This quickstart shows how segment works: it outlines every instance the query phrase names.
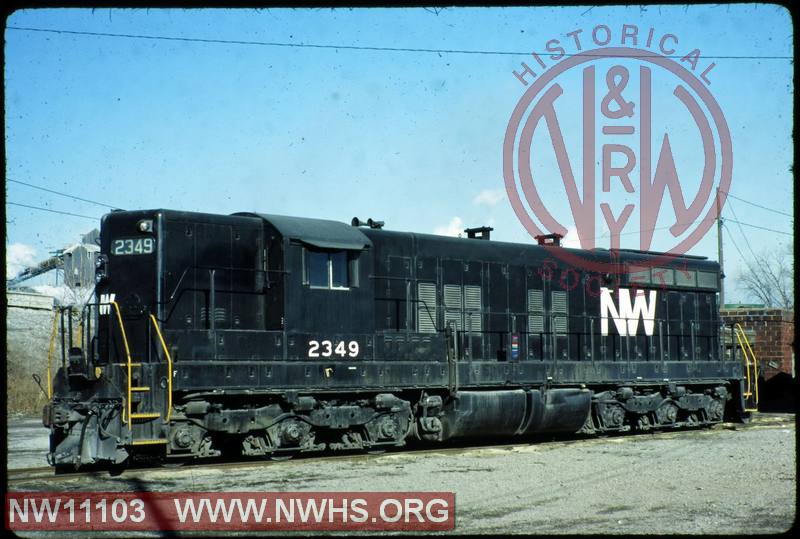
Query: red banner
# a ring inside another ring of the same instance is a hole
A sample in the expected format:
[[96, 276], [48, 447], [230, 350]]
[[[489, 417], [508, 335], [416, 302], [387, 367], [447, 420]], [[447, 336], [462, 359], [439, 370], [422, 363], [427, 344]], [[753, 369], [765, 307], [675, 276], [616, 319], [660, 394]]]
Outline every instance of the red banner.
[[18, 492], [6, 494], [6, 528], [13, 530], [58, 530], [181, 531], [185, 530], [236, 531], [248, 530], [271, 531], [308, 530], [441, 531], [455, 529], [455, 495], [451, 492], [283, 492], [168, 493], [160, 492], [108, 493], [91, 492], [77, 493], [48, 493]]

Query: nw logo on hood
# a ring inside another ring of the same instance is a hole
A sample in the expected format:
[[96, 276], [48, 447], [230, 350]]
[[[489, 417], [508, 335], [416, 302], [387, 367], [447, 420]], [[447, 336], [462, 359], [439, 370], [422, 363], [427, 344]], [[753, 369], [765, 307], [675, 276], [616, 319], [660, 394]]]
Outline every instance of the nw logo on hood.
[[609, 335], [608, 326], [609, 315], [613, 321], [620, 336], [634, 336], [638, 334], [640, 317], [643, 322], [645, 334], [649, 336], [653, 336], [657, 292], [653, 290], [647, 292], [650, 300], [646, 299], [644, 290], [637, 290], [635, 300], [631, 303], [630, 290], [621, 288], [617, 290], [618, 295], [619, 309], [614, 302], [611, 289], [603, 287], [601, 291], [600, 301], [601, 335], [605, 336]]

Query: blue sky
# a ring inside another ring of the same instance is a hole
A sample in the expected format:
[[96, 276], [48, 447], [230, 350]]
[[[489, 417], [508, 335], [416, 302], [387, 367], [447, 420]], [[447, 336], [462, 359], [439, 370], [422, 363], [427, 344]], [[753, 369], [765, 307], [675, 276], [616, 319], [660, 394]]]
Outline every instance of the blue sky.
[[[502, 172], [502, 144], [511, 113], [526, 88], [511, 74], [524, 61], [533, 66], [532, 56], [384, 51], [221, 44], [46, 33], [5, 28], [6, 177], [127, 209], [161, 207], [217, 213], [251, 211], [348, 220], [354, 215], [385, 220], [388, 228], [425, 232], [453, 232], [466, 226], [493, 225], [497, 240], [532, 242], [505, 196]], [[606, 24], [617, 34], [624, 23], [679, 36], [678, 54], [698, 47], [704, 56], [755, 56], [706, 60], [716, 62], [709, 88], [727, 118], [733, 143], [734, 172], [731, 195], [793, 215], [792, 146], [792, 60], [792, 53], [793, 27], [786, 9], [764, 4], [717, 6], [517, 8], [449, 8], [435, 13], [425, 9], [201, 10], [44, 9], [16, 11], [6, 22], [15, 27], [245, 41], [489, 51], [542, 51], [547, 41], [580, 28], [586, 36], [596, 24]], [[38, 260], [97, 225], [90, 220], [7, 205], [7, 247], [15, 262]], [[730, 223], [725, 249], [730, 301], [749, 299], [731, 287], [744, 264], [732, 241], [747, 255], [744, 231], [754, 251], [787, 248], [793, 238]], [[667, 125], [681, 177], [691, 178], [699, 156], [696, 138], [680, 116], [667, 106], [653, 119]], [[105, 208], [7, 182], [7, 201], [100, 217]], [[733, 201], [723, 214], [748, 223], [793, 233], [792, 218]], [[546, 204], [566, 222], [572, 220], [559, 182], [547, 182]], [[689, 252], [716, 258], [716, 236], [713, 230]], [[581, 135], [567, 106], [562, 122], [568, 142]], [[675, 241], [663, 230], [656, 233], [654, 248], [669, 249]], [[553, 163], [545, 156], [533, 166], [544, 176], [554, 173]], [[622, 236], [624, 247], [638, 247], [638, 234]], [[629, 195], [612, 191], [607, 199], [623, 204]], [[670, 225], [671, 213], [664, 212], [657, 225]], [[639, 228], [633, 219], [626, 231]]]

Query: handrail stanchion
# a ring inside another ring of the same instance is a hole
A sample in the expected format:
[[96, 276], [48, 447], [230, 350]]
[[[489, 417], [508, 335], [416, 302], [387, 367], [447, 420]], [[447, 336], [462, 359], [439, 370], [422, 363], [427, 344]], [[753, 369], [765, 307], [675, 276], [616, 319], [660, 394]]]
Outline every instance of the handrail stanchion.
[[171, 415], [172, 401], [172, 360], [169, 351], [157, 322], [157, 318], [151, 313], [150, 318], [158, 336], [166, 357], [168, 366], [167, 387], [167, 392], [168, 402], [167, 411], [165, 417], [165, 421], [169, 421]]
[[131, 382], [132, 372], [132, 360], [126, 334], [123, 323], [120, 310], [117, 302], [111, 300], [111, 304], [114, 308], [119, 325], [126, 353], [127, 363], [127, 400], [126, 404], [127, 412], [127, 422], [124, 417], [123, 420], [127, 423], [131, 423], [132, 401], [132, 386]]
[[753, 401], [755, 405], [755, 409], [745, 410], [748, 411], [757, 411], [758, 403], [758, 361], [750, 344], [746, 334], [740, 324], [736, 323], [733, 329], [742, 352], [745, 359], [746, 388], [745, 397], [753, 397]]
[[65, 312], [63, 307], [59, 307], [60, 327], [61, 347], [62, 363], [62, 367], [65, 373], [66, 371], [66, 337], [65, 333], [64, 312]]

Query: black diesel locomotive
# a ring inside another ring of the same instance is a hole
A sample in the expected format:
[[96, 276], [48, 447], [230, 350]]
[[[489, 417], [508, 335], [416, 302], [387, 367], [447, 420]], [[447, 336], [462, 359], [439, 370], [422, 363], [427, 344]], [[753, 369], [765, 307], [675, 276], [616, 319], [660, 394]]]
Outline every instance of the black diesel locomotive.
[[591, 433], [714, 424], [744, 411], [743, 365], [723, 354], [717, 304], [719, 265], [699, 257], [668, 257], [660, 267], [648, 268], [653, 253], [622, 250], [571, 251], [619, 270], [597, 274], [568, 267], [555, 252], [561, 247], [487, 241], [490, 229], [469, 229], [465, 239], [384, 230], [379, 222], [345, 224], [326, 220], [244, 213], [228, 216], [161, 210], [111, 212], [103, 217], [96, 277], [96, 302], [85, 307], [79, 320], [63, 316], [61, 367], [51, 382], [52, 397], [44, 411], [44, 422], [51, 430], [49, 462], [56, 467], [122, 464], [135, 455], [156, 455], [166, 460], [216, 456], [226, 452], [284, 458], [300, 452], [345, 449], [380, 451], [412, 437], [433, 442], [466, 437], [504, 437], [546, 432]]

